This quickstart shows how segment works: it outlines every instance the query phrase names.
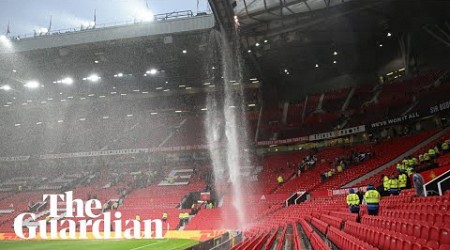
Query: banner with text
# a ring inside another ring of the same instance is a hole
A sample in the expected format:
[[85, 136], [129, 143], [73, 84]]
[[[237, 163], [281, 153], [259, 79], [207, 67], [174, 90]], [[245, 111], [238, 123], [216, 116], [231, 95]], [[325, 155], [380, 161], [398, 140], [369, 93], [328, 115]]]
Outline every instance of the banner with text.
[[264, 141], [260, 141], [256, 143], [258, 144], [256, 145], [261, 146], [278, 145], [294, 143], [302, 142], [306, 142], [310, 139], [309, 138], [308, 136], [305, 136], [301, 137], [293, 138], [281, 140]]
[[405, 115], [396, 117], [394, 118], [388, 119], [381, 121], [372, 123], [370, 126], [373, 130], [373, 128], [383, 127], [385, 126], [397, 124], [412, 120], [420, 117], [420, 114], [417, 112], [413, 112], [415, 113], [410, 113]]
[[331, 139], [339, 137], [346, 136], [354, 134], [361, 133], [366, 131], [365, 125], [360, 125], [362, 126], [353, 127], [340, 130], [333, 131], [311, 135], [309, 137], [309, 141], [315, 141], [320, 140]]

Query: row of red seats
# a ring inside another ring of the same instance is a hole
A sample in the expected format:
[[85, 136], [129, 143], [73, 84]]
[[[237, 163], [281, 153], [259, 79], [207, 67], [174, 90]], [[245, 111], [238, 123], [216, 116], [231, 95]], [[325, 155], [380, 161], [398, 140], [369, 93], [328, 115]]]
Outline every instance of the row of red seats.
[[305, 220], [301, 218], [299, 221], [306, 235], [310, 242], [313, 249], [322, 250], [328, 250], [332, 248], [326, 244], [320, 237]]
[[381, 213], [382, 216], [391, 217], [401, 219], [406, 219], [427, 222], [432, 223], [435, 225], [441, 225], [445, 224], [450, 225], [450, 215], [447, 211], [443, 213], [436, 212], [432, 211], [424, 212], [419, 212], [408, 210], [386, 210], [382, 212]]
[[233, 247], [232, 250], [246, 250], [261, 249], [265, 242], [271, 237], [269, 233], [265, 232], [264, 233], [257, 235], [255, 235], [252, 237], [243, 241], [239, 244]]
[[450, 209], [450, 203], [441, 203], [431, 204], [428, 202], [418, 202], [416, 197], [413, 203], [407, 204], [409, 203], [399, 204], [398, 204], [392, 207], [395, 209], [406, 211], [427, 212], [427, 211], [441, 213], [449, 213]]
[[330, 240], [340, 249], [357, 250], [375, 250], [378, 248], [373, 247], [373, 246], [350, 235], [344, 232], [339, 229], [332, 227], [330, 227], [330, 228], [327, 235]]
[[350, 222], [346, 222], [344, 229], [344, 231], [383, 250], [420, 250], [443, 249], [448, 249], [448, 245], [443, 244], [439, 245], [438, 241], [431, 240], [429, 241], [404, 234], [396, 231], [380, 229], [379, 227], [372, 227], [367, 225]]
[[429, 223], [420, 222], [413, 220], [408, 220], [398, 219], [390, 217], [384, 217], [378, 216], [376, 217], [364, 216], [360, 222], [364, 225], [373, 226], [379, 228], [403, 233], [403, 234], [412, 236], [423, 239], [427, 241], [436, 241], [442, 244], [450, 244], [450, 238], [448, 225], [434, 226]]

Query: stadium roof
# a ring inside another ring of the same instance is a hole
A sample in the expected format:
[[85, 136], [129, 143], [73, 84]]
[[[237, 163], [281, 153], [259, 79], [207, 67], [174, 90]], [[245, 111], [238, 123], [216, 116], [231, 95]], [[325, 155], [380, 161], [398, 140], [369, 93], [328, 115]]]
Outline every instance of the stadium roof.
[[[427, 1], [382, 0], [364, 1], [324, 0], [237, 0], [221, 1], [211, 0], [211, 6], [221, 26], [234, 25], [238, 29], [244, 51], [248, 51], [248, 60], [252, 62], [266, 82], [278, 85], [290, 93], [298, 94], [316, 91], [321, 85], [317, 83], [329, 81], [337, 77], [348, 76], [344, 79], [359, 82], [376, 82], [379, 75], [404, 67], [404, 60], [401, 47], [410, 41], [409, 56], [410, 64], [417, 58], [417, 65], [423, 68], [448, 64], [448, 60], [442, 55], [448, 52], [449, 37], [448, 20], [444, 19], [450, 15], [450, 2], [437, 0]], [[321, 88], [333, 88], [325, 85]]]

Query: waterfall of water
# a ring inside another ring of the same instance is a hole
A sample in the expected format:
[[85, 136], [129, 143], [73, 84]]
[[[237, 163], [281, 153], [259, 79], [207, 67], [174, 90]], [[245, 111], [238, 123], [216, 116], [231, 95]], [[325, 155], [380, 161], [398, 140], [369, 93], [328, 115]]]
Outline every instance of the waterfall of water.
[[234, 84], [241, 82], [242, 68], [241, 68], [239, 47], [237, 46], [238, 42], [232, 41], [228, 41], [226, 36], [218, 31], [213, 30], [210, 37], [210, 44], [213, 50], [215, 50], [212, 54], [221, 57], [222, 71], [222, 76], [220, 81], [223, 85], [220, 93], [209, 93], [207, 100], [207, 113], [205, 121], [209, 150], [213, 167], [214, 177], [216, 183], [227, 181], [231, 184], [231, 193], [233, 198], [232, 202], [241, 228], [245, 227], [246, 221], [246, 208], [243, 204], [243, 198], [241, 168], [246, 156], [244, 150], [247, 146], [248, 141], [246, 132], [245, 105], [244, 91], [241, 84]]

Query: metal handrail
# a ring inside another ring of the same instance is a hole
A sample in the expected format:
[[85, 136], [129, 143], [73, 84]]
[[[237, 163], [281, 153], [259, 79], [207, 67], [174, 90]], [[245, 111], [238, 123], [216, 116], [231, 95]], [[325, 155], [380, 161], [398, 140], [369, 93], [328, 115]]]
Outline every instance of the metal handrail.
[[[38, 32], [17, 35], [11, 36], [11, 40], [17, 40], [47, 36], [57, 35], [69, 33], [76, 33], [90, 31], [96, 29], [100, 29], [113, 27], [120, 26], [137, 24], [144, 23], [144, 21], [136, 19], [129, 20], [123, 21], [106, 23], [100, 24], [96, 24], [92, 26], [84, 27], [82, 24], [78, 27], [66, 28], [48, 32], [46, 33], [36, 33]], [[185, 10], [183, 11], [179, 11], [173, 12], [154, 15], [154, 21], [159, 22], [163, 22], [169, 20], [184, 18], [189, 18], [197, 16], [209, 15], [213, 13], [210, 11], [200, 11], [195, 14], [190, 10]]]

